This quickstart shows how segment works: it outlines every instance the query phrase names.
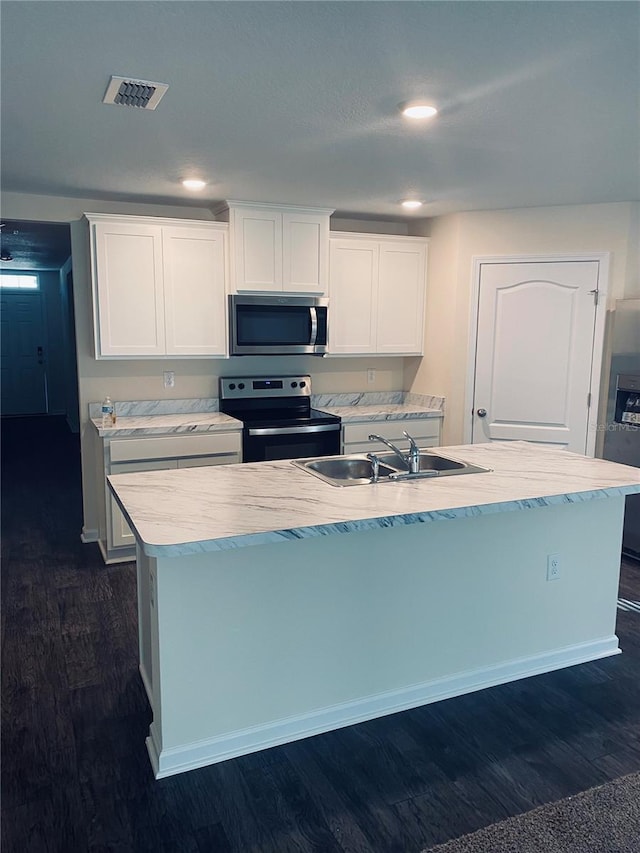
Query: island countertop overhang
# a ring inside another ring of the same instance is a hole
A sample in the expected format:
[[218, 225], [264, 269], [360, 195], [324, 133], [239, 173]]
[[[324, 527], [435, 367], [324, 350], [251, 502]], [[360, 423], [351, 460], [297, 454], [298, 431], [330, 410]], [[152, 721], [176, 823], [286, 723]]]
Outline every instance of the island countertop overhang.
[[108, 477], [109, 485], [144, 551], [148, 556], [167, 557], [287, 541], [296, 539], [459, 518], [640, 493], [640, 469], [521, 442], [505, 444], [464, 445], [438, 448], [435, 452], [492, 469], [487, 473], [339, 488], [327, 484], [292, 465], [290, 460], [116, 475]]

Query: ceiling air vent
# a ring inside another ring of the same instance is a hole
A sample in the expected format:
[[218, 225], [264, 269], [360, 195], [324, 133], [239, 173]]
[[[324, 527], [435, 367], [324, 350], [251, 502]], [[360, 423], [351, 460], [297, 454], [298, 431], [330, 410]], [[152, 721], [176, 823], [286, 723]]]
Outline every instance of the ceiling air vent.
[[104, 97], [103, 103], [127, 106], [148, 110], [155, 110], [158, 104], [168, 88], [168, 84], [138, 80], [116, 76], [112, 76]]

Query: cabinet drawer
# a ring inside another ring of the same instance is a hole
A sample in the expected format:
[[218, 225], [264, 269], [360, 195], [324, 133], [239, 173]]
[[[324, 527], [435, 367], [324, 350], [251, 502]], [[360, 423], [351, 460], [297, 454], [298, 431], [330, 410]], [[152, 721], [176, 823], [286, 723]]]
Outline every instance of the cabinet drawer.
[[110, 453], [111, 462], [128, 462], [136, 460], [145, 460], [194, 456], [216, 455], [226, 453], [240, 453], [241, 443], [241, 435], [239, 431], [232, 432], [218, 432], [209, 434], [181, 436], [152, 437], [136, 439], [111, 440]]
[[240, 463], [240, 454], [236, 452], [234, 453], [223, 453], [216, 455], [211, 455], [181, 458], [177, 460], [177, 467], [182, 468], [214, 466], [218, 465]]
[[343, 424], [343, 437], [345, 445], [357, 443], [367, 442], [369, 434], [376, 433], [394, 442], [405, 440], [402, 430], [406, 430], [420, 445], [420, 439], [439, 438], [440, 426], [440, 418], [420, 418], [416, 419], [408, 419], [377, 421], [371, 421], [364, 423]]
[[110, 474], [131, 473], [155, 470], [164, 470], [175, 469], [177, 466], [177, 461], [174, 459], [165, 459], [163, 460], [139, 460], [116, 463], [112, 463], [110, 467]]

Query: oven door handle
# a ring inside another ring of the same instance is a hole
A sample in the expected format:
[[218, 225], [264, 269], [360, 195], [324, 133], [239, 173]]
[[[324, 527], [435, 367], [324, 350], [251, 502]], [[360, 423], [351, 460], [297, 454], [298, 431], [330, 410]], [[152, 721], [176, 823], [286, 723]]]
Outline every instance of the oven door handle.
[[317, 341], [318, 327], [317, 311], [315, 307], [310, 307], [311, 329], [310, 346], [315, 346]]
[[250, 437], [257, 436], [267, 436], [303, 434], [336, 431], [340, 430], [340, 422], [333, 424], [324, 424], [305, 426], [277, 427], [253, 428], [248, 428], [248, 434]]

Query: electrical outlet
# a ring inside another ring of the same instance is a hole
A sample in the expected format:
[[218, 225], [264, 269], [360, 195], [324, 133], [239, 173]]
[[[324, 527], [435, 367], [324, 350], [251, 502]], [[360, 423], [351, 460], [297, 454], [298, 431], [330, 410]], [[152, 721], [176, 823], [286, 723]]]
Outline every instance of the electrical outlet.
[[175, 387], [175, 371], [164, 371], [163, 374], [164, 388], [171, 388]]
[[561, 575], [561, 563], [559, 554], [551, 554], [547, 556], [547, 581], [559, 579]]
[[368, 369], [367, 370], [367, 383], [372, 385], [375, 381], [375, 374], [376, 372], [374, 368], [370, 368]]

